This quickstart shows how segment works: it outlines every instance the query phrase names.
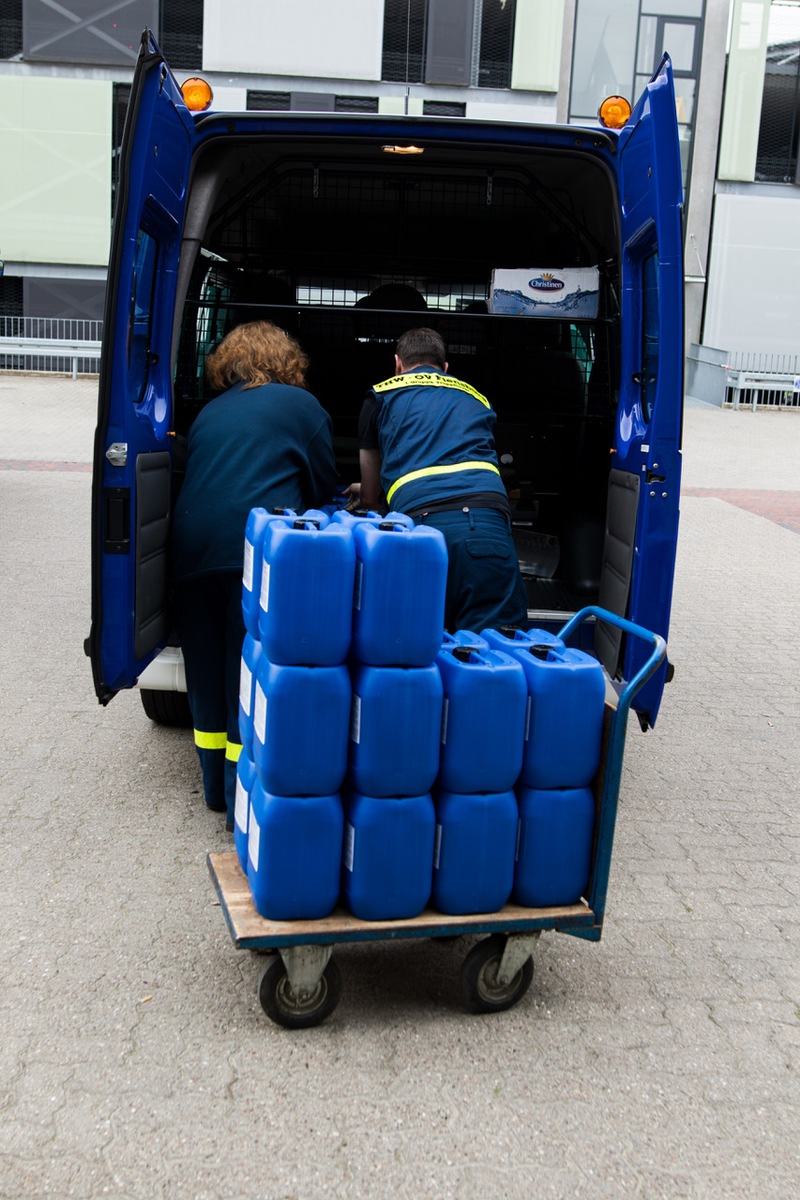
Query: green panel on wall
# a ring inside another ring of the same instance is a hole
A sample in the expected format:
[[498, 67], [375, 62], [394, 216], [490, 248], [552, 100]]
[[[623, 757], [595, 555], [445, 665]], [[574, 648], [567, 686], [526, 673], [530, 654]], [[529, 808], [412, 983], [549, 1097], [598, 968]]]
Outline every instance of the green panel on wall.
[[564, 0], [517, 0], [511, 87], [515, 89], [549, 92], [558, 92], [564, 16]]
[[0, 78], [0, 221], [3, 258], [13, 261], [100, 265], [107, 263], [111, 218], [111, 142], [112, 84], [108, 82], [6, 76]]

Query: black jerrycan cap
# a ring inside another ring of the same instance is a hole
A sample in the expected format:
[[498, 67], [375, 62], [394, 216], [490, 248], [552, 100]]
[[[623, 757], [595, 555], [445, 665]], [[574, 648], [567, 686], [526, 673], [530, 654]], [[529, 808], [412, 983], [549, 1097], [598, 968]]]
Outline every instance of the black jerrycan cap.
[[284, 506], [273, 506], [270, 512], [274, 515], [288, 515], [294, 511]]
[[306, 519], [297, 518], [293, 523], [292, 528], [297, 529], [307, 529], [311, 528], [318, 529], [320, 528], [320, 521], [314, 518]]
[[529, 647], [530, 654], [545, 662], [553, 648], [552, 645], [546, 644], [534, 644]]
[[389, 531], [402, 530], [405, 528], [400, 522], [392, 521], [383, 521], [377, 526], [381, 530]]
[[474, 649], [464, 646], [455, 646], [452, 650], [453, 657], [458, 661], [464, 663], [469, 663], [473, 661]]
[[508, 625], [502, 625], [498, 627], [498, 632], [503, 636], [509, 639], [514, 640], [517, 632], [519, 632], [519, 627]]

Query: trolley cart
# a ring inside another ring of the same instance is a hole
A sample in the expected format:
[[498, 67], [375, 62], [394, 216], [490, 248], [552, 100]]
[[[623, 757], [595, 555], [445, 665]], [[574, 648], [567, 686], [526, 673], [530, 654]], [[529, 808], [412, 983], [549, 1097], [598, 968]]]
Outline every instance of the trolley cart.
[[566, 642], [580, 624], [594, 617], [652, 645], [652, 651], [642, 667], [619, 693], [607, 696], [601, 761], [594, 787], [596, 814], [589, 886], [584, 900], [569, 907], [527, 908], [509, 904], [496, 913], [461, 916], [445, 915], [428, 909], [415, 919], [391, 921], [363, 921], [338, 908], [326, 919], [311, 921], [272, 921], [261, 917], [255, 910], [248, 883], [234, 852], [208, 854], [208, 864], [234, 944], [237, 948], [274, 953], [261, 975], [257, 991], [262, 1008], [273, 1021], [287, 1028], [307, 1028], [321, 1023], [335, 1008], [341, 996], [341, 975], [332, 954], [335, 945], [340, 943], [489, 934], [470, 950], [461, 967], [461, 992], [468, 1011], [497, 1012], [512, 1008], [528, 990], [533, 976], [532, 952], [543, 930], [553, 930], [599, 942], [604, 918], [629, 709], [633, 696], [663, 663], [667, 648], [664, 638], [594, 605], [575, 613], [558, 634]]

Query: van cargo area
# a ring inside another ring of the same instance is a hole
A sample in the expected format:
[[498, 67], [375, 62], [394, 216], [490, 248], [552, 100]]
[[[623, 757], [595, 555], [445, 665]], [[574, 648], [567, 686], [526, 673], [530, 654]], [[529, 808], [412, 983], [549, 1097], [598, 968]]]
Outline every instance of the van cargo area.
[[[193, 163], [179, 272], [174, 424], [183, 435], [211, 394], [203, 372], [206, 354], [240, 321], [267, 318], [297, 337], [311, 361], [307, 384], [333, 418], [336, 453], [343, 483], [358, 480], [357, 416], [368, 387], [394, 373], [393, 346], [403, 331], [422, 324], [439, 330], [448, 348], [449, 370], [484, 393], [497, 413], [496, 447], [513, 512], [514, 533], [532, 613], [566, 614], [598, 599], [611, 449], [618, 394], [620, 234], [615, 180], [600, 158], [585, 154], [585, 129], [553, 146], [514, 144], [521, 131], [506, 128], [501, 142], [453, 120], [420, 122], [418, 154], [396, 153], [384, 135], [308, 137], [282, 123], [283, 133], [241, 132], [248, 122], [237, 119], [237, 134], [206, 139]], [[514, 268], [556, 277], [567, 268], [598, 268], [597, 317], [576, 316], [580, 298], [568, 293], [543, 316], [491, 313], [492, 273]], [[607, 151], [614, 143], [599, 129], [591, 137]]]

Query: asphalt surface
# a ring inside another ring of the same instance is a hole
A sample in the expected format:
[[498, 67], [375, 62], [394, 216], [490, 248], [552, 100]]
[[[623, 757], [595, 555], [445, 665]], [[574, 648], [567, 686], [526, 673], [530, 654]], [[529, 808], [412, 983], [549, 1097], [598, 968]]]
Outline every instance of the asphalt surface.
[[190, 735], [151, 725], [134, 692], [98, 707], [82, 643], [89, 630], [89, 508], [95, 385], [90, 381], [0, 375], [0, 599], [2, 652], [0, 802], [4, 848], [0, 862], [0, 1196], [7, 1200], [45, 1197], [304, 1200], [320, 1197], [497, 1198], [795, 1198], [800, 1184], [800, 830], [798, 457], [800, 414], [687, 409], [681, 532], [669, 653], [677, 668], [655, 731], [629, 730], [604, 938], [597, 946], [551, 932], [540, 939], [532, 988], [516, 1008], [498, 1017], [466, 1016], [457, 995], [464, 941], [385, 943], [339, 949], [344, 998], [328, 1023], [308, 1032], [286, 1033], [264, 1017], [255, 994], [262, 958], [233, 948], [207, 872], [206, 852], [231, 848], [221, 817], [204, 810]]

